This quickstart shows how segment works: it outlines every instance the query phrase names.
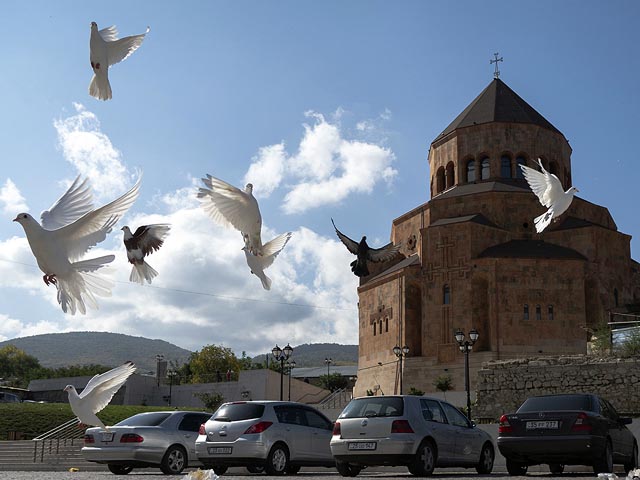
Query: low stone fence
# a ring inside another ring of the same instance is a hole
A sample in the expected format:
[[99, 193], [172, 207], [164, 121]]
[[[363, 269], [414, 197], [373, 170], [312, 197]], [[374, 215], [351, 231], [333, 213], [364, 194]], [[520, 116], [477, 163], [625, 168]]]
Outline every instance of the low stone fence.
[[496, 421], [504, 413], [514, 412], [527, 397], [538, 395], [568, 393], [592, 393], [600, 395], [610, 401], [621, 414], [637, 416], [640, 412], [640, 358], [606, 358], [600, 359], [585, 355], [544, 357], [489, 361], [484, 363], [478, 372], [476, 396], [478, 402], [473, 415], [482, 421]]

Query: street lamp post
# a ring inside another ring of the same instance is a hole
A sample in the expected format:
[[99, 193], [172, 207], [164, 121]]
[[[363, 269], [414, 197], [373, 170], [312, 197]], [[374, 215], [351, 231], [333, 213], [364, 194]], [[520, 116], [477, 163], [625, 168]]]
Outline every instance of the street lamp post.
[[167, 376], [169, 377], [169, 389], [168, 402], [168, 406], [171, 406], [172, 400], [172, 391], [173, 379], [177, 372], [171, 369], [170, 368], [167, 372]]
[[405, 345], [402, 348], [397, 345], [392, 349], [393, 352], [399, 360], [400, 382], [400, 395], [404, 394], [403, 393], [403, 357], [407, 356], [409, 352], [409, 347]]
[[464, 352], [465, 358], [465, 387], [467, 399], [467, 416], [470, 422], [471, 420], [471, 406], [470, 393], [469, 370], [469, 353], [471, 352], [473, 344], [479, 339], [479, 333], [474, 327], [469, 332], [469, 340], [465, 340], [465, 333], [460, 329], [458, 329], [455, 334], [455, 339], [459, 346], [460, 351]]
[[292, 355], [293, 349], [288, 343], [282, 350], [277, 344], [272, 350], [272, 354], [276, 361], [280, 361], [280, 400], [283, 401], [283, 382], [284, 366], [284, 362]]
[[[330, 371], [329, 373], [330, 364], [334, 363], [333, 362], [332, 358], [325, 358], [324, 362], [327, 366], [327, 377], [329, 377]], [[327, 380], [328, 382], [328, 379]]]
[[290, 402], [291, 398], [291, 377], [292, 371], [295, 367], [296, 366], [296, 362], [294, 361], [290, 361], [292, 362], [287, 362], [288, 378], [288, 399]]

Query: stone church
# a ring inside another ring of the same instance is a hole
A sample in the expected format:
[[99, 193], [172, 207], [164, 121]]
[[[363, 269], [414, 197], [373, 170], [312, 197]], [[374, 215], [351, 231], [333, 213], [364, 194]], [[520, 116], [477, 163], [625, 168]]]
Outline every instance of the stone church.
[[[431, 143], [428, 157], [430, 176], [430, 200], [395, 219], [391, 227], [391, 242], [402, 245], [402, 256], [386, 264], [372, 264], [371, 274], [361, 280], [359, 288], [359, 363], [355, 395], [399, 393], [401, 383], [405, 394], [413, 387], [426, 392], [436, 392], [433, 382], [440, 375], [452, 375], [454, 390], [464, 391], [464, 356], [455, 340], [454, 331], [476, 329], [480, 335], [469, 357], [471, 387], [474, 391], [476, 372], [484, 361], [517, 357], [585, 353], [591, 328], [608, 320], [610, 312], [637, 311], [640, 300], [640, 265], [630, 257], [630, 236], [619, 231], [608, 209], [576, 196], [569, 210], [541, 234], [536, 233], [532, 219], [545, 211], [524, 179], [519, 164], [535, 168], [539, 157], [546, 169], [558, 177], [566, 190], [572, 185], [571, 147], [563, 134], [500, 79], [496, 77]], [[402, 380], [398, 357], [392, 352], [395, 345], [409, 349], [402, 363]]]

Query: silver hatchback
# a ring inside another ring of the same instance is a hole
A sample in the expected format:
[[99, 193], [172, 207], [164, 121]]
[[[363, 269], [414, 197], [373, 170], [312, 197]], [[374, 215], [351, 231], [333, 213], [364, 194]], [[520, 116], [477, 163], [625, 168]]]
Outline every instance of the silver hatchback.
[[201, 426], [196, 443], [196, 451], [199, 459], [206, 468], [212, 468], [218, 476], [224, 474], [229, 466], [246, 466], [253, 474], [265, 470], [268, 475], [296, 474], [302, 466], [317, 466], [334, 467], [334, 462], [329, 445], [332, 435], [333, 423], [316, 409], [301, 403], [281, 401], [249, 401], [224, 403], [206, 423]]
[[415, 396], [368, 396], [354, 399], [347, 405], [336, 421], [330, 446], [339, 472], [342, 476], [356, 476], [363, 467], [376, 465], [407, 466], [412, 475], [421, 476], [431, 475], [436, 467], [456, 467], [475, 468], [479, 474], [487, 474], [492, 471], [495, 454], [495, 450], [491, 436], [478, 428], [463, 414], [451, 404], [434, 398]]

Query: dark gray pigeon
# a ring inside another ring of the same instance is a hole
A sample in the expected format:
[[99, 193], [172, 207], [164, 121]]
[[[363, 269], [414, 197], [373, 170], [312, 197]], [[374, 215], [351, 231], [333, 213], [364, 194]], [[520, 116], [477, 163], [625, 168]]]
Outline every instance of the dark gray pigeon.
[[348, 237], [338, 230], [332, 218], [331, 220], [338, 237], [351, 253], [358, 257], [350, 264], [352, 272], [359, 277], [368, 276], [370, 273], [367, 266], [367, 261], [376, 262], [383, 262], [391, 259], [399, 253], [400, 245], [389, 244], [384, 247], [378, 249], [369, 247], [366, 241], [366, 236], [363, 236], [359, 243]]
[[154, 269], [144, 260], [146, 256], [158, 250], [162, 246], [164, 241], [170, 230], [170, 226], [166, 224], [153, 224], [139, 226], [133, 234], [128, 226], [125, 226], [121, 229], [124, 233], [124, 243], [126, 248], [128, 261], [133, 265], [131, 271], [129, 281], [144, 284], [145, 279], [150, 284], [154, 278], [158, 275], [158, 272]]

